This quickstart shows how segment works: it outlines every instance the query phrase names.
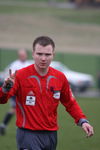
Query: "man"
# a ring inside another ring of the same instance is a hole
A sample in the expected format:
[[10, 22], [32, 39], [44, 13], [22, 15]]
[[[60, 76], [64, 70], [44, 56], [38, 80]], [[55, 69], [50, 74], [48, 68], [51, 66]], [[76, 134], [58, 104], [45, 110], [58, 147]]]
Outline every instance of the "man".
[[[11, 63], [10, 68], [12, 71], [12, 73], [15, 73], [15, 71], [25, 67], [31, 64], [27, 61], [27, 51], [24, 49], [19, 49], [18, 52], [18, 60], [15, 60], [15, 61]], [[15, 113], [15, 107], [16, 105], [15, 100], [15, 96], [13, 96], [12, 98], [11, 96], [10, 102], [11, 106], [10, 110], [6, 113], [2, 122], [0, 125], [0, 135], [5, 135], [6, 131], [6, 129], [11, 120]]]
[[83, 128], [89, 138], [90, 136], [94, 135], [93, 128], [89, 123], [86, 118], [81, 109], [72, 95], [68, 82], [64, 74], [57, 70], [49, 66], [54, 56], [54, 53], [55, 45], [52, 39], [46, 36], [39, 36], [41, 37], [37, 37], [33, 43], [33, 51], [32, 55], [35, 63], [25, 68], [20, 70], [14, 75], [13, 76], [10, 70], [10, 76], [5, 82], [3, 86], [0, 90], [0, 103], [4, 104], [5, 103], [6, 103], [9, 97], [15, 95], [16, 95], [16, 114], [17, 118], [16, 123], [17, 127], [17, 141], [18, 149], [21, 150], [56, 150], [57, 140], [57, 132], [58, 128], [57, 119], [57, 108], [60, 101], [64, 106], [65, 106], [66, 110], [75, 120], [76, 124], [77, 124]]

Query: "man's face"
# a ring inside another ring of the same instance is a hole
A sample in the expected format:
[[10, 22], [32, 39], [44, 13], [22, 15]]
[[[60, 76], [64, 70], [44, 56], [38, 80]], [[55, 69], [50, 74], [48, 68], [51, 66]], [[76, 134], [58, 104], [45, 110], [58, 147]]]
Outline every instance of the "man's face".
[[35, 49], [33, 52], [33, 58], [35, 62], [35, 64], [38, 68], [39, 69], [47, 69], [51, 62], [53, 58], [54, 54], [54, 53], [53, 49], [51, 45], [43, 46], [39, 44], [36, 44]]

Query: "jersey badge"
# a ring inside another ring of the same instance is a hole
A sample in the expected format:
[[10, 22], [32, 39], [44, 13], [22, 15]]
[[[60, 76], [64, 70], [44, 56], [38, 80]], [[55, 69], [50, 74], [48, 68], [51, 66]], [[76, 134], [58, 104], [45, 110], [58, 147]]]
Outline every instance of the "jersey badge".
[[34, 95], [33, 91], [30, 91], [26, 97], [26, 105], [35, 106], [36, 101], [36, 97]]
[[53, 97], [56, 99], [59, 99], [60, 97], [60, 91], [54, 91]]

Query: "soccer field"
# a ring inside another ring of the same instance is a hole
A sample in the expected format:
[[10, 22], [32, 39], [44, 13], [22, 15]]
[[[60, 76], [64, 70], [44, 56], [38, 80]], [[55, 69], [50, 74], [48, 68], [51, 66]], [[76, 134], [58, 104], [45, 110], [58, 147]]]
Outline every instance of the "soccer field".
[[[96, 98], [90, 98], [92, 99], [86, 98], [88, 99], [79, 98], [77, 100], [80, 105], [85, 113], [89, 119], [92, 125], [94, 126], [95, 134], [93, 137], [87, 139], [85, 136], [85, 135], [81, 128], [76, 126], [74, 123], [73, 119], [66, 113], [63, 106], [61, 105], [60, 104], [58, 115], [59, 113], [59, 125], [60, 127], [58, 133], [58, 145], [57, 150], [75, 150], [73, 149], [80, 150], [99, 150], [100, 148], [100, 133], [99, 135], [100, 127], [99, 128], [100, 120], [100, 116], [99, 118], [100, 112], [100, 107], [99, 109], [100, 104], [100, 100]], [[13, 118], [7, 129], [7, 133], [6, 136], [0, 136], [0, 150], [17, 150], [16, 145], [15, 134], [16, 130], [15, 123], [15, 118]], [[1, 121], [3, 117], [9, 106], [8, 104], [4, 105], [0, 105], [0, 121]]]
[[[56, 44], [56, 53], [55, 60], [58, 60], [62, 62], [71, 69], [82, 72], [92, 74], [96, 80], [96, 76], [97, 72], [100, 68], [100, 9], [62, 9], [56, 8], [49, 6], [42, 5], [42, 7], [33, 1], [43, 1], [41, 0], [0, 0], [0, 72], [11, 62], [16, 59], [17, 54], [16, 50], [23, 47], [31, 51], [32, 49], [32, 43], [35, 37], [42, 35], [47, 35], [53, 38]], [[79, 97], [77, 100], [93, 126], [94, 126], [95, 134], [94, 136], [88, 139], [86, 138], [84, 133], [81, 128], [74, 124], [74, 120], [66, 113], [63, 106], [61, 104], [58, 111], [59, 117], [58, 122], [59, 120], [58, 143], [57, 150], [100, 150], [100, 105], [100, 99], [95, 98], [91, 98], [84, 99]], [[0, 150], [17, 150], [16, 141], [16, 135], [15, 116], [11, 121], [7, 129], [7, 134], [4, 136], [0, 136]], [[0, 122], [2, 121], [3, 117], [8, 110], [9, 104], [0, 105]], [[32, 59], [30, 51], [30, 58]]]
[[42, 0], [0, 0], [0, 48], [17, 48], [15, 49], [22, 47], [30, 49], [32, 48], [32, 43], [35, 37], [39, 36], [40, 35], [47, 35], [53, 38], [56, 44], [56, 50], [58, 51], [76, 53], [99, 54], [100, 56], [100, 47], [99, 49], [100, 41], [100, 10], [98, 9], [63, 9], [55, 7], [51, 7], [48, 3], [42, 3], [41, 5]]

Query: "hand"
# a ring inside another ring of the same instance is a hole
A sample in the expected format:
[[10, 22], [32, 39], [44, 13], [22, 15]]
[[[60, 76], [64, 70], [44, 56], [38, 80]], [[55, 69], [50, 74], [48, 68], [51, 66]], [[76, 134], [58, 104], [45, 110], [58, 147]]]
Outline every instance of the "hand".
[[6, 92], [10, 90], [13, 86], [15, 80], [16, 72], [13, 74], [12, 75], [12, 71], [13, 70], [9, 69], [9, 77], [6, 79], [5, 80], [3, 86], [3, 90]]
[[93, 136], [94, 132], [93, 127], [88, 123], [83, 123], [82, 126], [83, 131], [84, 130], [87, 135], [86, 137], [88, 138], [89, 137]]

